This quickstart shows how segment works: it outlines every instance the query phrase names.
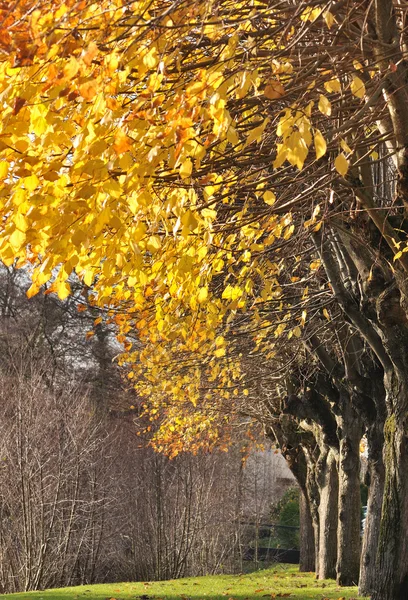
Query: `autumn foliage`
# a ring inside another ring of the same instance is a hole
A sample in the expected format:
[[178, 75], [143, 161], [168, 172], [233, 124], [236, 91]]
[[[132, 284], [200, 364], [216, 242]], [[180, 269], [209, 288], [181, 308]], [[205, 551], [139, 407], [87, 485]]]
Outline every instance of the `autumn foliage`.
[[[0, 256], [5, 263], [32, 264], [31, 296], [45, 286], [64, 300], [70, 293], [69, 279], [74, 274], [90, 288], [89, 301], [103, 310], [118, 329], [118, 339], [124, 346], [123, 362], [129, 363], [129, 378], [137, 382], [140, 394], [149, 394], [153, 384], [159, 408], [169, 396], [181, 403], [210, 402], [215, 387], [226, 400], [244, 390], [239, 360], [228, 361], [228, 333], [238, 312], [247, 313], [247, 330], [260, 329], [259, 345], [271, 327], [274, 339], [285, 333], [300, 338], [307, 314], [305, 308], [293, 318], [288, 304], [276, 324], [267, 320], [257, 306], [276, 300], [282, 291], [277, 277], [288, 267], [273, 250], [285, 245], [298, 226], [319, 229], [321, 206], [318, 202], [300, 224], [291, 210], [301, 198], [302, 181], [315, 172], [326, 185], [337, 175], [346, 176], [354, 146], [348, 144], [347, 128], [334, 129], [332, 105], [338, 114], [358, 110], [365, 93], [361, 64], [345, 58], [341, 65], [315, 58], [312, 36], [325, 44], [336, 34], [338, 24], [332, 12], [302, 4], [285, 7], [231, 2], [115, 2], [16, 2], [14, 7], [3, 6], [2, 49], [0, 80], [3, 114], [0, 138], [0, 163], [2, 224]], [[197, 426], [210, 434], [220, 416], [212, 409]], [[188, 415], [181, 417], [176, 406], [174, 427], [194, 425]], [[286, 188], [289, 174], [296, 177], [298, 197]], [[163, 366], [178, 373], [176, 377], [162, 377]], [[292, 49], [297, 43], [303, 46], [302, 61]]]

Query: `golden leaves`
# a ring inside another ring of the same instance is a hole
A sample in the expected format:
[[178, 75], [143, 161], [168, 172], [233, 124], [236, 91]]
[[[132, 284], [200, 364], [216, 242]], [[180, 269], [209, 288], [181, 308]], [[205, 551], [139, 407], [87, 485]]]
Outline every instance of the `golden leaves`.
[[[58, 19], [64, 19], [63, 31], [80, 31], [78, 38], [55, 29], [53, 21], [57, 8], [43, 27], [45, 14], [31, 22], [30, 36], [40, 37], [52, 30], [45, 55], [25, 56], [35, 67], [15, 68], [4, 52], [5, 67], [0, 63], [0, 83], [5, 114], [0, 137], [0, 165], [2, 233], [0, 256], [11, 264], [15, 258], [33, 261], [35, 274], [28, 295], [33, 295], [50, 279], [50, 290], [64, 300], [70, 292], [69, 276], [73, 269], [85, 286], [92, 287], [93, 304], [112, 313], [111, 320], [127, 353], [123, 360], [134, 364], [132, 382], [138, 384], [142, 372], [151, 377], [143, 391], [180, 399], [188, 386], [195, 403], [201, 399], [200, 382], [209, 377], [227, 391], [239, 362], [232, 360], [228, 328], [240, 310], [248, 311], [248, 325], [257, 324], [257, 302], [279, 301], [282, 293], [278, 281], [281, 264], [274, 256], [276, 241], [289, 242], [296, 231], [307, 238], [307, 228], [320, 228], [322, 220], [316, 200], [311, 218], [281, 213], [273, 189], [279, 189], [279, 200], [291, 199], [284, 182], [294, 181], [302, 169], [312, 182], [313, 171], [330, 169], [330, 161], [313, 164], [327, 155], [329, 138], [331, 146], [339, 142], [338, 133], [331, 137], [332, 100], [337, 120], [342, 118], [340, 93], [364, 97], [363, 72], [354, 64], [359, 77], [331, 63], [325, 70], [299, 77], [296, 47], [287, 52], [283, 41], [273, 34], [261, 41], [252, 37], [254, 18], [219, 27], [223, 15], [212, 22], [205, 2], [192, 3], [188, 15], [176, 3], [161, 23], [162, 5], [155, 0], [146, 13], [146, 25], [132, 39], [118, 34], [118, 16], [131, 33], [134, 3], [124, 12], [122, 1], [96, 3], [84, 4], [83, 11], [60, 10]], [[227, 368], [164, 378], [161, 368], [182, 354], [194, 353], [195, 363], [208, 360]], [[301, 17], [305, 29], [323, 28], [328, 40], [335, 23], [332, 13], [308, 5]], [[268, 326], [271, 337], [300, 338], [304, 321], [279, 316]], [[351, 150], [340, 141], [340, 155], [334, 162], [334, 170], [344, 176], [347, 172]], [[290, 279], [303, 301], [308, 296], [299, 270]], [[126, 337], [137, 328], [142, 350], [131, 352]], [[276, 30], [265, 10], [257, 32]], [[192, 30], [200, 24], [205, 36], [197, 45]], [[34, 265], [49, 257], [51, 262], [41, 271]], [[130, 319], [114, 319], [126, 309]], [[283, 167], [287, 172], [282, 175], [272, 171]], [[304, 189], [301, 174], [297, 190]], [[316, 260], [309, 267], [319, 269]]]
[[276, 199], [276, 197], [274, 193], [271, 191], [269, 190], [265, 192], [262, 197], [264, 202], [270, 206], [271, 206], [275, 203]]
[[192, 173], [193, 167], [192, 159], [188, 158], [184, 160], [180, 167], [179, 171], [181, 179], [186, 179], [190, 177]]
[[92, 62], [99, 52], [99, 50], [97, 44], [93, 41], [91, 41], [88, 46], [82, 57], [83, 60], [87, 66], [91, 66]]
[[314, 133], [314, 142], [316, 155], [316, 159], [323, 157], [327, 150], [327, 145], [325, 140], [320, 130], [316, 129]]
[[117, 154], [122, 154], [129, 151], [132, 147], [131, 140], [122, 128], [118, 128], [115, 133], [113, 147]]
[[68, 79], [73, 79], [77, 74], [80, 68], [80, 64], [76, 58], [74, 57], [76, 56], [71, 56], [70, 58], [65, 64], [63, 68], [63, 73], [65, 78]]
[[364, 83], [358, 76], [354, 75], [353, 74], [352, 79], [350, 86], [351, 91], [354, 96], [361, 99], [364, 98], [366, 92]]
[[96, 95], [98, 92], [98, 81], [94, 80], [91, 80], [84, 83], [79, 86], [78, 90], [80, 94], [84, 99], [89, 101], [93, 99]]
[[9, 242], [13, 249], [17, 252], [19, 251], [21, 247], [25, 244], [26, 239], [26, 235], [25, 232], [23, 232], [16, 228], [9, 238]]
[[33, 175], [24, 178], [23, 180], [24, 186], [27, 191], [32, 192], [37, 188], [40, 182], [39, 179], [36, 174], [31, 174]]
[[339, 174], [343, 176], [343, 177], [347, 174], [349, 167], [349, 162], [343, 152], [336, 157], [334, 164], [335, 168]]
[[247, 146], [255, 141], [259, 143], [265, 130], [270, 120], [269, 118], [266, 118], [261, 124], [250, 130], [247, 136], [245, 146]]
[[335, 22], [334, 14], [329, 11], [325, 11], [323, 14], [323, 17], [325, 21], [328, 28], [331, 29], [332, 25], [333, 26]]
[[336, 77], [334, 77], [329, 80], [325, 82], [324, 81], [324, 86], [327, 92], [332, 93], [340, 93], [341, 91], [341, 85], [340, 80]]
[[225, 299], [233, 301], [238, 299], [244, 294], [243, 289], [238, 286], [235, 286], [227, 285], [222, 294], [222, 298]]
[[9, 164], [6, 160], [2, 160], [0, 163], [0, 180], [4, 180], [7, 176], [9, 168]]
[[318, 106], [319, 111], [323, 114], [327, 116], [330, 116], [332, 111], [331, 103], [329, 99], [325, 96], [321, 94], [319, 97]]
[[284, 96], [285, 95], [285, 91], [283, 86], [280, 81], [276, 80], [271, 80], [266, 86], [264, 90], [264, 96], [269, 99], [278, 99]]
[[208, 298], [208, 287], [204, 286], [204, 287], [199, 288], [197, 299], [197, 301], [201, 304], [206, 302]]

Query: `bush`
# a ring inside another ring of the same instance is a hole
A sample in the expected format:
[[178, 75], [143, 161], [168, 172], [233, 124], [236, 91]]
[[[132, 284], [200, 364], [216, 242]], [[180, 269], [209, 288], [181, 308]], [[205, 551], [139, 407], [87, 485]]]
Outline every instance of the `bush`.
[[[300, 522], [299, 495], [300, 493], [298, 488], [293, 487], [288, 489], [281, 500], [272, 507], [271, 515], [272, 521], [275, 525], [271, 533], [277, 547], [287, 548], [285, 549], [299, 548], [299, 526]], [[293, 527], [296, 529], [289, 529]]]

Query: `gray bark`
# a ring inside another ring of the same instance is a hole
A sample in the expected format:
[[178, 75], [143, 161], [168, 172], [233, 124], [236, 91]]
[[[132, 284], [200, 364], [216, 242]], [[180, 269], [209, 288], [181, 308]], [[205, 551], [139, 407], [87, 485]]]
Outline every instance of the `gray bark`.
[[[371, 600], [405, 600], [408, 596], [408, 542], [406, 532], [406, 528], [408, 520], [408, 459], [406, 431], [407, 416], [398, 412], [388, 417], [384, 428], [385, 442], [384, 451], [385, 481], [380, 532], [376, 565], [377, 575]], [[396, 386], [407, 395], [407, 387], [394, 381], [392, 387]]]
[[384, 487], [384, 468], [381, 456], [377, 463], [371, 464], [370, 471], [370, 480], [367, 510], [362, 546], [361, 562], [359, 584], [359, 595], [366, 596], [370, 595], [374, 592], [375, 588], [377, 574], [376, 569], [376, 559], [379, 537]]
[[361, 424], [349, 402], [346, 402], [342, 412], [342, 434], [340, 438], [339, 475], [339, 513], [338, 536], [337, 581], [339, 585], [357, 585], [359, 577], [360, 557], [360, 521], [361, 509], [360, 486], [360, 464], [359, 447], [362, 434]]
[[337, 546], [338, 504], [338, 478], [336, 458], [333, 452], [329, 451], [327, 459], [321, 469], [317, 476], [320, 490], [319, 521], [319, 545], [317, 565], [317, 575], [319, 579], [336, 578]]
[[311, 572], [315, 570], [315, 538], [314, 534], [313, 523], [308, 500], [303, 492], [300, 495], [300, 563], [299, 568], [300, 572]]

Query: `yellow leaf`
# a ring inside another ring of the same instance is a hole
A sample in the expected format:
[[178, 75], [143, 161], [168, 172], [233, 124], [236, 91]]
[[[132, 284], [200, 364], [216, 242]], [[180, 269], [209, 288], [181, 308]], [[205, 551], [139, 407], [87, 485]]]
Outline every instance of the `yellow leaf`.
[[349, 167], [349, 162], [343, 153], [342, 153], [336, 157], [334, 164], [335, 168], [339, 174], [343, 176], [343, 177], [347, 174]]
[[64, 77], [68, 79], [72, 79], [78, 72], [79, 68], [79, 64], [77, 60], [74, 56], [71, 56], [69, 61], [64, 65], [63, 71]]
[[207, 300], [208, 296], [208, 287], [205, 286], [200, 288], [198, 294], [197, 299], [199, 303], [203, 303]]
[[24, 215], [20, 213], [16, 213], [13, 217], [13, 221], [16, 227], [21, 231], [25, 233], [29, 228], [29, 223], [27, 219]]
[[18, 229], [15, 229], [13, 233], [11, 235], [9, 239], [9, 242], [12, 247], [17, 251], [22, 247], [25, 242], [26, 238], [26, 234]]
[[55, 282], [53, 287], [57, 294], [60, 300], [63, 300], [67, 298], [71, 293], [71, 289], [69, 284], [65, 281], [61, 282]]
[[352, 77], [352, 81], [350, 87], [352, 93], [355, 97], [360, 98], [364, 98], [365, 94], [365, 84], [358, 76], [354, 75]]
[[24, 183], [25, 189], [31, 192], [35, 190], [39, 184], [39, 180], [37, 176], [34, 174], [30, 176], [23, 179]]
[[327, 149], [327, 145], [325, 140], [320, 130], [316, 129], [314, 135], [314, 142], [316, 154], [316, 159], [320, 159], [326, 153]]
[[143, 58], [143, 62], [148, 68], [152, 69], [156, 67], [159, 61], [159, 56], [157, 50], [157, 49], [154, 45], [149, 51]]
[[94, 58], [95, 58], [99, 51], [98, 47], [95, 42], [91, 41], [89, 44], [87, 49], [84, 55], [83, 54], [83, 59], [86, 65], [90, 66]]
[[260, 125], [256, 127], [249, 131], [245, 145], [246, 146], [250, 144], [255, 141], [259, 142], [261, 139], [266, 126], [269, 122], [269, 118], [266, 118]]
[[215, 219], [217, 215], [217, 211], [213, 209], [207, 208], [205, 208], [201, 210], [201, 214], [204, 218]]
[[198, 221], [194, 213], [190, 210], [187, 210], [183, 215], [181, 219], [181, 223], [184, 224], [182, 225], [191, 231], [193, 231], [197, 228], [198, 224]]
[[95, 335], [95, 332], [93, 331], [88, 331], [86, 334], [86, 339], [89, 339]]
[[321, 94], [319, 98], [318, 107], [321, 113], [327, 116], [331, 116], [331, 103], [329, 99], [325, 96]]
[[92, 80], [86, 82], [79, 86], [79, 92], [82, 97], [86, 100], [90, 100], [94, 98], [96, 96], [97, 92], [97, 87], [98, 83], [96, 80]]
[[182, 179], [185, 179], [191, 176], [193, 165], [192, 161], [189, 157], [181, 164], [179, 172]]
[[48, 129], [48, 124], [46, 120], [43, 116], [40, 115], [34, 119], [33, 120], [31, 124], [31, 132], [35, 134], [36, 136], [40, 136], [44, 134]]
[[227, 299], [233, 301], [241, 297], [244, 291], [240, 288], [241, 287], [228, 285], [224, 290], [222, 294], [222, 298]]
[[341, 86], [340, 82], [338, 78], [333, 78], [323, 84], [327, 92], [331, 93], [332, 92], [337, 93], [341, 92]]
[[325, 11], [323, 14], [323, 17], [325, 21], [328, 28], [331, 29], [335, 21], [334, 19], [334, 15], [329, 11]]
[[156, 236], [150, 236], [146, 244], [147, 249], [151, 251], [152, 252], [156, 252], [160, 249], [161, 245], [160, 237]]
[[123, 130], [119, 128], [115, 134], [115, 141], [113, 147], [118, 155], [126, 152], [130, 150], [132, 146], [131, 144], [131, 140]]
[[315, 271], [319, 269], [321, 265], [321, 262], [319, 258], [311, 263], [310, 264], [310, 270]]
[[323, 310], [323, 314], [325, 318], [329, 321], [330, 321], [330, 316], [327, 309], [325, 307]]
[[275, 203], [276, 199], [276, 198], [275, 194], [271, 191], [266, 191], [262, 196], [265, 203], [271, 206]]
[[319, 17], [322, 12], [323, 8], [316, 8], [309, 7], [305, 8], [300, 17], [302, 21], [309, 21], [313, 22]]
[[0, 163], [0, 180], [1, 180], [5, 179], [8, 173], [9, 165], [9, 164], [7, 161], [3, 160]]
[[226, 352], [225, 348], [221, 347], [223, 348], [217, 348], [214, 352], [214, 356], [219, 357], [225, 356]]
[[26, 293], [27, 297], [30, 298], [37, 294], [39, 292], [40, 288], [39, 284], [33, 283], [32, 284]]
[[265, 88], [264, 93], [265, 97], [269, 99], [276, 99], [280, 98], [285, 95], [285, 91], [283, 86], [279, 81], [275, 80], [274, 80], [268, 83]]

